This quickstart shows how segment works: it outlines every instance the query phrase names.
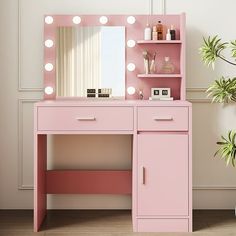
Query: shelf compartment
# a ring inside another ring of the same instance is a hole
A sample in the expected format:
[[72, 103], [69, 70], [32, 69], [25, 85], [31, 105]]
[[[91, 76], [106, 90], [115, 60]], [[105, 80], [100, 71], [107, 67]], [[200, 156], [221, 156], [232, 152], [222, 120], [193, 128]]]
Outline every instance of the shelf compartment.
[[50, 170], [46, 172], [46, 186], [48, 194], [131, 194], [132, 190], [132, 170]]
[[183, 42], [180, 40], [169, 40], [171, 41], [165, 40], [139, 40], [138, 39], [137, 44], [180, 44]]
[[180, 74], [138, 74], [137, 77], [140, 78], [180, 78], [183, 76]]

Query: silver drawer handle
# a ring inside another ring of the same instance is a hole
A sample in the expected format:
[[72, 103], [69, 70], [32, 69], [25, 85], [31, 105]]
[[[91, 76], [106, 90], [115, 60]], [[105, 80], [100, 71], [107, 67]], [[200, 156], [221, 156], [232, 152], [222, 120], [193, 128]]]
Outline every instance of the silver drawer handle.
[[76, 120], [81, 121], [94, 121], [97, 119], [94, 117], [77, 117]]
[[163, 117], [156, 116], [158, 117], [153, 117], [153, 120], [158, 121], [172, 121], [173, 119], [173, 117], [169, 116], [161, 116]]

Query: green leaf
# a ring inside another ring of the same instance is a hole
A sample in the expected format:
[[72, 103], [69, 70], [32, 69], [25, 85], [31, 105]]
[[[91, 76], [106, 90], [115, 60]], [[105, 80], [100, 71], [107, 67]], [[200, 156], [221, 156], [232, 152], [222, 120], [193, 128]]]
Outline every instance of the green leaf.
[[214, 155], [215, 157], [216, 155], [220, 156], [220, 158], [225, 160], [227, 167], [231, 162], [232, 166], [235, 166], [236, 152], [236, 146], [235, 142], [236, 136], [236, 132], [232, 130], [230, 130], [229, 132], [228, 130], [227, 138], [222, 135], [221, 138], [222, 140], [217, 142], [217, 145], [220, 145], [220, 147], [216, 152]]

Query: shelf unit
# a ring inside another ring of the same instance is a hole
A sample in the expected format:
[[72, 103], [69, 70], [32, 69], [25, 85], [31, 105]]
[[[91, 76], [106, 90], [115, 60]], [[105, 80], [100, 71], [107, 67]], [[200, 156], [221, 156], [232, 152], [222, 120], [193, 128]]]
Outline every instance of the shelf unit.
[[139, 40], [138, 39], [137, 44], [180, 44], [183, 42], [180, 40], [169, 40], [171, 41], [165, 40]]
[[137, 77], [140, 78], [180, 78], [183, 76], [180, 74], [138, 74]]
[[[176, 100], [186, 100], [186, 75], [185, 71], [186, 63], [186, 57], [185, 55], [186, 51], [185, 28], [185, 16], [186, 15], [182, 14], [178, 16], [170, 16], [172, 15], [158, 17], [162, 22], [165, 28], [168, 28], [171, 24], [175, 24], [176, 36], [176, 40], [143, 40], [142, 37], [144, 35], [139, 35], [139, 38], [136, 38], [136, 51], [132, 54], [133, 58], [137, 61], [137, 67], [135, 76], [138, 80], [136, 86], [142, 90], [144, 95], [144, 99], [148, 99], [151, 95], [151, 88], [171, 88], [171, 96]], [[156, 70], [155, 74], [144, 74], [144, 66], [142, 52], [146, 50], [150, 56], [149, 58], [151, 59], [154, 53], [156, 53]], [[175, 69], [173, 74], [166, 74], [162, 73], [162, 65], [164, 61], [164, 57], [170, 57], [171, 62], [175, 65]], [[151, 19], [152, 25], [154, 25], [157, 19]]]

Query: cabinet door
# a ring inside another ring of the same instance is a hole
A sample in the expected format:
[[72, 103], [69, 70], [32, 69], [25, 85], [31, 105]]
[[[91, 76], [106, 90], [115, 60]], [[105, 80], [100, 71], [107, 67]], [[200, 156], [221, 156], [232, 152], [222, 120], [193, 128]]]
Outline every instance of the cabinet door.
[[162, 133], [158, 134], [152, 133], [154, 134], [139, 134], [138, 137], [138, 216], [179, 216], [188, 215], [188, 138], [188, 134], [180, 134]]

